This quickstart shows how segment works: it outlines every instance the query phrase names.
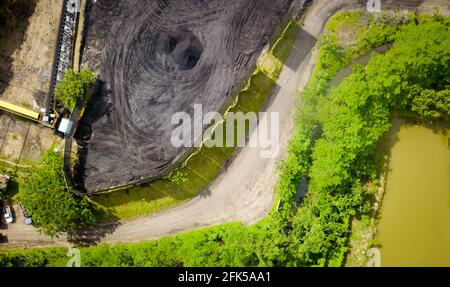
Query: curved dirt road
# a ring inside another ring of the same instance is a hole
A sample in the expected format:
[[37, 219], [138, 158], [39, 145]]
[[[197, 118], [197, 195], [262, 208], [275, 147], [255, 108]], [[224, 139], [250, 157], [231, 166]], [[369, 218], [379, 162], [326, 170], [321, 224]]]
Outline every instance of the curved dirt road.
[[[294, 48], [284, 66], [276, 87], [265, 110], [269, 112], [279, 112], [280, 122], [280, 143], [281, 149], [277, 157], [266, 159], [260, 157], [260, 150], [256, 148], [243, 148], [236, 156], [232, 162], [210, 186], [208, 194], [204, 196], [199, 196], [182, 205], [153, 215], [122, 221], [115, 225], [111, 224], [98, 225], [87, 231], [86, 236], [95, 241], [110, 242], [133, 242], [158, 238], [167, 235], [174, 234], [196, 228], [214, 225], [228, 222], [239, 221], [245, 224], [251, 224], [256, 222], [267, 215], [273, 205], [274, 195], [274, 188], [277, 178], [277, 172], [276, 163], [286, 154], [287, 144], [293, 129], [295, 108], [298, 100], [297, 96], [298, 90], [304, 88], [310, 77], [315, 62], [316, 56], [312, 49], [320, 32], [328, 18], [338, 10], [351, 8], [358, 9], [364, 8], [355, 0], [317, 0], [310, 9], [304, 19], [304, 24], [294, 44]], [[3, 247], [62, 245], [68, 245], [66, 238], [51, 239], [38, 233], [34, 228], [17, 224], [10, 224], [7, 230], [1, 231], [8, 236], [9, 243], [3, 244]]]

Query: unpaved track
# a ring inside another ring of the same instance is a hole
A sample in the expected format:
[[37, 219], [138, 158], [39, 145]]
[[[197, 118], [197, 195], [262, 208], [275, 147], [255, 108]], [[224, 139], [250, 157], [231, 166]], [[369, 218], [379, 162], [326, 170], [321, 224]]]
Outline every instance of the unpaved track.
[[[286, 155], [287, 143], [293, 131], [295, 106], [298, 100], [297, 95], [298, 89], [303, 89], [310, 77], [317, 56], [312, 49], [315, 43], [315, 38], [321, 31], [324, 24], [331, 15], [339, 9], [350, 8], [361, 8], [357, 0], [337, 1], [320, 0], [315, 2], [308, 12], [304, 20], [303, 28], [295, 42], [293, 51], [284, 66], [278, 82], [278, 86], [266, 107], [267, 112], [280, 112], [280, 145], [282, 149], [276, 158], [264, 159], [260, 158], [260, 150], [253, 148], [245, 148], [240, 151], [230, 165], [212, 184], [209, 189], [209, 194], [206, 198], [199, 196], [186, 203], [174, 208], [153, 215], [120, 222], [118, 226], [113, 227], [109, 224], [97, 226], [87, 233], [91, 235], [97, 233], [102, 242], [132, 242], [153, 239], [197, 228], [228, 222], [239, 221], [245, 224], [251, 224], [256, 222], [267, 215], [273, 205], [274, 193], [274, 186], [277, 179], [276, 162]], [[22, 246], [67, 245], [64, 238], [53, 240], [39, 234], [31, 227], [16, 227], [12, 224], [6, 232], [10, 243], [3, 245], [13, 247]]]

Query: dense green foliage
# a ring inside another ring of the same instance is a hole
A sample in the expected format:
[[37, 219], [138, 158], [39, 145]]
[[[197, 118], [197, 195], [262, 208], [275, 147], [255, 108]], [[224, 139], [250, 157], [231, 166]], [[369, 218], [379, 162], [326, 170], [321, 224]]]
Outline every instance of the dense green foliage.
[[355, 66], [354, 73], [333, 90], [319, 111], [322, 134], [316, 143], [312, 155], [313, 160], [308, 174], [310, 178], [309, 196], [293, 220], [293, 236], [300, 239], [294, 246], [297, 252], [291, 252], [304, 264], [341, 264], [347, 250], [346, 241], [349, 231], [349, 224], [352, 216], [370, 211], [367, 198], [371, 195], [362, 183], [368, 180], [376, 180], [376, 162], [373, 153], [381, 138], [390, 128], [392, 112], [401, 112], [409, 108], [412, 100], [415, 104], [421, 104], [411, 96], [416, 89], [436, 89], [436, 93], [449, 87], [450, 81], [448, 74], [450, 62], [450, 38], [449, 27], [437, 21], [417, 25], [411, 24], [405, 27], [396, 37], [393, 47], [383, 55], [373, 55], [367, 67]]
[[[67, 250], [63, 248], [47, 248], [43, 249], [32, 249], [32, 251], [26, 250], [17, 250], [11, 251], [6, 254], [4, 253], [0, 253], [0, 266], [5, 267], [14, 267], [18, 266], [23, 267], [35, 267], [50, 266], [54, 266], [58, 265], [58, 261], [65, 257]], [[59, 265], [64, 266], [64, 263]]]
[[[277, 185], [277, 192], [281, 198], [280, 212], [285, 219], [291, 215], [292, 205], [299, 181], [303, 174], [308, 174], [313, 160], [312, 154], [316, 139], [320, 137], [322, 132], [322, 115], [328, 112], [324, 109], [318, 110], [318, 107], [325, 105], [327, 100], [325, 96], [329, 90], [329, 81], [343, 68], [351, 63], [352, 59], [367, 53], [373, 48], [393, 41], [396, 34], [402, 26], [392, 24], [393, 20], [387, 16], [382, 17], [386, 22], [379, 21], [377, 26], [372, 18], [367, 27], [363, 28], [359, 26], [362, 18], [367, 17], [364, 13], [359, 12], [339, 13], [332, 17], [326, 27], [330, 33], [322, 35], [319, 41], [320, 48], [318, 61], [309, 83], [301, 95], [302, 103], [297, 115], [295, 132], [290, 142], [288, 155], [281, 167], [280, 179]], [[356, 28], [358, 36], [355, 44], [345, 48], [339, 43], [338, 31], [347, 26]]]
[[[288, 243], [284, 241], [277, 241], [281, 238], [276, 230], [271, 229], [269, 224], [261, 224], [249, 228], [237, 223], [232, 223], [221, 226], [186, 233], [180, 236], [167, 237], [160, 240], [133, 244], [118, 244], [113, 246], [101, 244], [93, 248], [80, 248], [82, 266], [253, 266], [257, 265], [268, 266], [276, 265], [278, 261], [284, 261], [284, 246]], [[0, 252], [0, 266], [56, 266], [64, 266], [69, 258], [65, 256], [67, 249], [63, 248], [50, 248], [48, 249], [32, 249], [25, 251]]]
[[91, 211], [91, 207], [88, 201], [74, 197], [67, 187], [65, 181], [63, 165], [63, 159], [61, 154], [53, 151], [48, 151], [43, 157], [41, 167], [33, 167], [23, 184], [24, 193], [19, 198], [26, 208], [33, 219], [35, 226], [39, 228], [46, 234], [53, 236], [57, 235], [62, 232], [71, 232], [77, 227], [84, 224], [89, 224], [93, 222], [93, 215]]
[[[342, 12], [332, 17], [326, 27], [330, 33], [322, 35], [319, 41], [320, 48], [318, 61], [312, 76], [306, 88], [301, 94], [302, 105], [298, 112], [295, 132], [290, 142], [288, 155], [281, 167], [280, 177], [276, 189], [281, 199], [280, 212], [283, 219], [288, 219], [292, 214], [293, 203], [299, 181], [303, 174], [308, 174], [313, 161], [312, 154], [316, 139], [320, 137], [322, 130], [322, 125], [318, 108], [325, 104], [329, 81], [344, 67], [349, 64], [354, 58], [367, 53], [373, 48], [393, 41], [396, 34], [401, 28], [396, 22], [394, 18], [384, 13], [376, 22], [370, 15], [359, 12]], [[355, 29], [358, 36], [354, 44], [344, 48], [339, 42], [339, 31], [348, 27]], [[367, 26], [359, 26], [365, 17], [369, 22]], [[326, 110], [322, 109], [322, 113], [326, 113]]]
[[414, 97], [412, 106], [412, 110], [418, 113], [421, 119], [432, 122], [442, 120], [446, 121], [450, 121], [450, 89], [437, 91], [430, 89], [424, 89], [419, 91]]
[[210, 228], [205, 230], [192, 232], [179, 236], [165, 238], [161, 240], [131, 245], [117, 245], [113, 247], [103, 244], [95, 248], [81, 249], [82, 265], [87, 266], [240, 266], [273, 265], [273, 261], [283, 257], [283, 251], [277, 243], [272, 241], [277, 235], [272, 235], [270, 229], [258, 228], [251, 228], [251, 232], [240, 224], [230, 224], [215, 228]]
[[94, 73], [88, 70], [84, 69], [78, 73], [70, 69], [65, 73], [63, 78], [56, 87], [55, 92], [56, 97], [59, 102], [67, 109], [72, 110], [75, 106], [78, 101], [84, 101], [85, 95], [88, 87], [93, 84], [96, 78]]
[[[383, 135], [389, 130], [392, 117], [405, 112], [417, 112], [417, 117], [446, 118], [450, 80], [448, 74], [450, 62], [450, 34], [448, 20], [433, 16], [395, 28], [388, 24], [384, 29], [366, 28], [360, 31], [369, 42], [360, 39], [350, 49], [341, 46], [335, 33], [325, 35], [320, 41], [319, 59], [309, 84], [301, 96], [302, 100], [296, 122], [296, 130], [290, 143], [288, 156], [280, 166], [280, 178], [276, 189], [280, 204], [266, 219], [252, 227], [245, 227], [239, 224], [229, 224], [144, 243], [111, 246], [105, 245], [89, 248], [82, 248], [82, 264], [86, 266], [313, 266], [342, 266], [346, 254], [351, 218], [369, 212], [371, 193], [364, 183], [377, 181], [377, 166], [374, 151]], [[355, 64], [352, 74], [337, 87], [329, 90], [328, 83], [340, 69], [347, 65], [363, 51], [387, 41], [394, 41], [393, 47], [384, 54], [373, 55], [366, 68]], [[298, 208], [294, 202], [298, 184], [303, 174], [309, 177], [308, 195]], [[340, 20], [358, 23], [353, 17], [361, 17], [361, 13], [344, 13]], [[30, 255], [24, 254], [21, 258], [25, 260]], [[330, 22], [333, 31], [335, 22]]]

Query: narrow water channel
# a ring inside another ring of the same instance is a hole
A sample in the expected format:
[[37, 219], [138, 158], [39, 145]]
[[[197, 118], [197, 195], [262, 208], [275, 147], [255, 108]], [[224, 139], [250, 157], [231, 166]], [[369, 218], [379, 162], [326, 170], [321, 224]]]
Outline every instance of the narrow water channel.
[[403, 121], [396, 120], [394, 124], [390, 159], [386, 190], [380, 214], [381, 216], [376, 237], [381, 244], [381, 266], [450, 266], [450, 148], [446, 145], [450, 137], [450, 127], [436, 126], [430, 127], [407, 124]]
[[352, 67], [354, 64], [358, 64], [364, 66], [366, 66], [368, 63], [374, 52], [375, 53], [383, 53], [387, 51], [391, 46], [391, 44], [386, 44], [375, 48], [370, 52], [355, 59], [348, 65], [340, 70], [329, 83], [329, 87], [332, 88], [338, 86], [342, 81], [344, 79], [349, 76], [353, 73]]

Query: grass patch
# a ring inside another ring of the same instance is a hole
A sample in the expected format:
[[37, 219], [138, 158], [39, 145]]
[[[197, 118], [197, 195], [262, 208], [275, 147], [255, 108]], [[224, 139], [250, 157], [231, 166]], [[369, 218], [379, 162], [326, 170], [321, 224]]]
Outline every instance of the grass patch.
[[300, 30], [300, 24], [296, 22], [292, 21], [291, 21], [283, 32], [280, 38], [273, 47], [271, 52], [273, 56], [277, 59], [282, 63], [286, 60], [289, 55], [294, 43], [297, 36]]
[[247, 90], [240, 92], [238, 103], [243, 112], [256, 112], [260, 111], [267, 98], [267, 96], [272, 90], [276, 85], [275, 81], [267, 75], [260, 69], [253, 76], [250, 81], [250, 86]]
[[[161, 187], [156, 184], [149, 184], [151, 185], [138, 186], [134, 187], [132, 191], [128, 190], [104, 195], [95, 199], [100, 206], [107, 207], [114, 212], [118, 214], [121, 214], [122, 218], [126, 218], [143, 215], [157, 211], [165, 207], [171, 206], [179, 202], [176, 197], [167, 196], [165, 190], [168, 187]], [[105, 213], [99, 219], [104, 221], [111, 219]]]

